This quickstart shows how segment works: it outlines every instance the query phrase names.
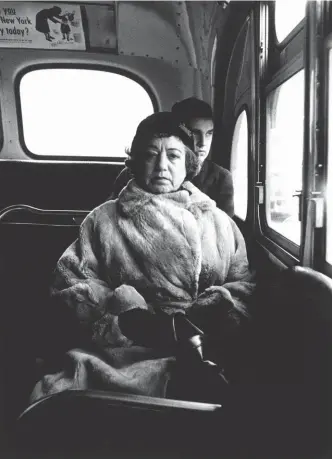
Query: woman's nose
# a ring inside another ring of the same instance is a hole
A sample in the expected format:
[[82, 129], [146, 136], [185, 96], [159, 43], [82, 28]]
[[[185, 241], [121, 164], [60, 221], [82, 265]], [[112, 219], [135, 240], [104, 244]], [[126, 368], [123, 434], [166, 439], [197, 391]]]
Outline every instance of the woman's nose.
[[158, 158], [156, 166], [158, 170], [166, 170], [167, 168], [167, 157], [166, 152], [161, 152]]

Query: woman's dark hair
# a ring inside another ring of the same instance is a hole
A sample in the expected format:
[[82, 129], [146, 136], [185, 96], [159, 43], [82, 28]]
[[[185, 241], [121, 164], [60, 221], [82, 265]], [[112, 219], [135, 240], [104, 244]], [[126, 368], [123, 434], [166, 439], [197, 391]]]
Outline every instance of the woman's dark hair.
[[184, 145], [185, 149], [185, 162], [187, 174], [185, 180], [191, 180], [199, 171], [199, 162], [197, 157], [193, 151], [194, 145], [192, 136], [190, 132], [186, 127], [179, 123], [172, 113], [168, 112], [159, 112], [149, 116], [140, 123], [138, 127], [130, 149], [127, 153], [129, 158], [124, 162], [136, 178], [141, 172], [143, 162], [145, 150], [149, 142], [153, 138], [162, 138], [174, 136], [180, 139]]

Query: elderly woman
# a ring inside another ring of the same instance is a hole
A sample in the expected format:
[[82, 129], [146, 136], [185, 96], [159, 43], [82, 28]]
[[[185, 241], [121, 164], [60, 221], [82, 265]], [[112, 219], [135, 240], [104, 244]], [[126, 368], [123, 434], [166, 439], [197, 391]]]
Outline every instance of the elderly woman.
[[[172, 345], [171, 323], [168, 319], [178, 312], [184, 313], [207, 334], [228, 336], [233, 334], [248, 317], [247, 304], [254, 286], [249, 269], [243, 237], [234, 222], [209, 198], [188, 181], [194, 176], [198, 169], [196, 157], [192, 151], [193, 143], [188, 131], [178, 124], [171, 113], [152, 114], [140, 123], [133, 141], [127, 163], [134, 177], [122, 191], [117, 199], [106, 202], [92, 211], [82, 223], [78, 239], [64, 252], [56, 267], [51, 295], [72, 310], [83, 328], [89, 333], [97, 351], [92, 354], [78, 349], [67, 352], [65, 367], [55, 374], [46, 376], [36, 385], [31, 400], [68, 388], [114, 390], [161, 397], [167, 396], [168, 382], [172, 379], [175, 363], [175, 349]], [[138, 311], [146, 314], [146, 325], [142, 327]]]

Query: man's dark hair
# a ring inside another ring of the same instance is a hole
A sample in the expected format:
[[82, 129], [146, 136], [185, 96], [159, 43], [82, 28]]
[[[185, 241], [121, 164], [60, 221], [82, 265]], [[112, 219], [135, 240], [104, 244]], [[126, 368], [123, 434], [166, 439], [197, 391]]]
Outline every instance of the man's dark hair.
[[213, 115], [211, 107], [208, 103], [202, 100], [192, 97], [183, 100], [174, 104], [171, 110], [172, 112], [179, 121], [185, 123], [194, 118], [205, 118], [212, 119]]

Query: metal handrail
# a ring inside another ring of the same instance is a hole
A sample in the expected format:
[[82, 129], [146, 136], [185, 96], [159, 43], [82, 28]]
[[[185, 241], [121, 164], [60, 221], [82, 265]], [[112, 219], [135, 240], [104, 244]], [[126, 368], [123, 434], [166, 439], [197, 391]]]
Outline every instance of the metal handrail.
[[180, 412], [180, 411], [210, 413], [218, 412], [222, 407], [222, 405], [215, 403], [197, 402], [162, 398], [140, 395], [126, 394], [118, 392], [91, 390], [67, 390], [57, 393], [49, 395], [33, 403], [22, 412], [17, 419], [18, 422], [29, 416], [31, 412], [38, 408], [48, 407], [52, 402], [59, 406], [60, 401], [66, 402], [68, 400], [82, 400], [87, 399], [108, 402], [108, 405], [156, 410], [161, 410], [165, 411], [170, 410]]
[[42, 209], [24, 204], [16, 204], [4, 208], [4, 209], [0, 210], [0, 221], [8, 214], [12, 212], [17, 210], [21, 210], [33, 213], [39, 215], [60, 215], [81, 216], [85, 216], [91, 211], [87, 210], [70, 210], [62, 209], [64, 210]]

